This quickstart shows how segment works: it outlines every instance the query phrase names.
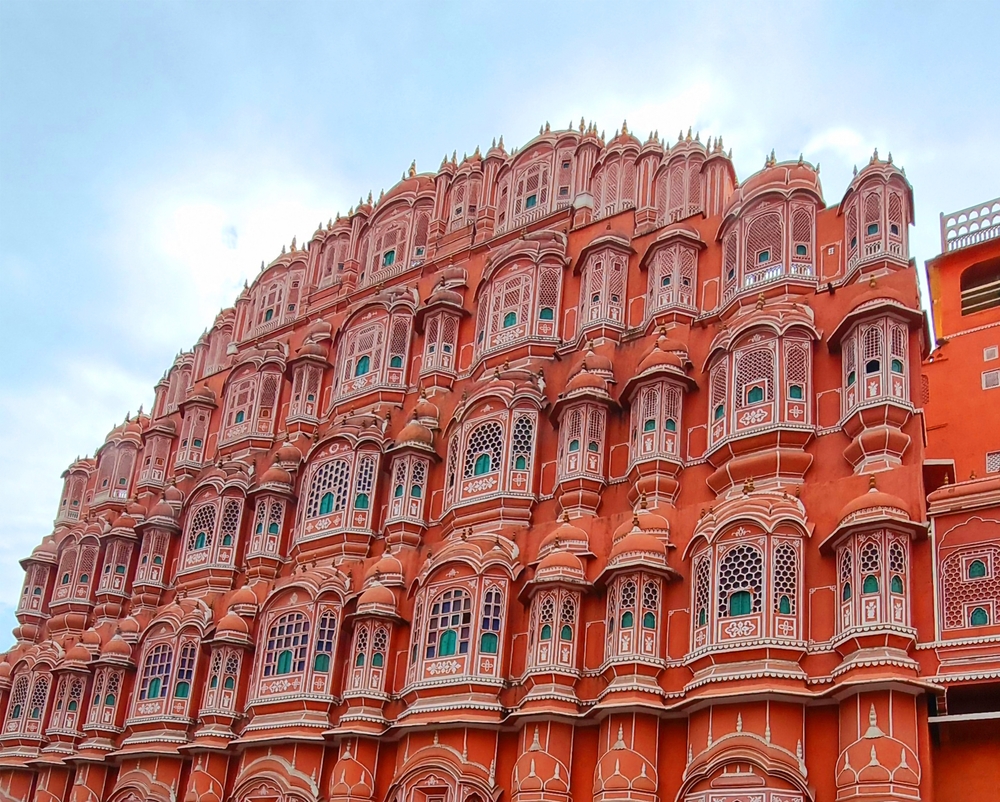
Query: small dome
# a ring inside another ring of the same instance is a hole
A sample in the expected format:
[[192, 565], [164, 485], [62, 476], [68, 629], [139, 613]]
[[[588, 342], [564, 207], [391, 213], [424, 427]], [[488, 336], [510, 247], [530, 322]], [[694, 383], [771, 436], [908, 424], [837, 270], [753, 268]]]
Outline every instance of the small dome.
[[462, 294], [453, 289], [442, 286], [438, 286], [428, 298], [428, 304], [437, 303], [446, 303], [458, 306], [462, 306], [463, 302], [463, 298]]
[[193, 387], [188, 394], [186, 400], [190, 402], [199, 402], [211, 404], [216, 404], [217, 400], [216, 394], [205, 384], [201, 384]]
[[378, 582], [374, 582], [371, 586], [364, 591], [359, 598], [358, 603], [358, 608], [371, 606], [386, 607], [390, 607], [395, 608], [396, 604], [395, 597], [391, 590]]
[[328, 349], [317, 343], [308, 341], [298, 348], [296, 352], [298, 356], [315, 356], [325, 360], [328, 355]]
[[607, 393], [607, 385], [605, 380], [595, 373], [590, 372], [585, 366], [577, 374], [570, 379], [566, 386], [566, 393], [570, 393], [588, 390], [595, 390]]
[[184, 499], [184, 494], [175, 486], [177, 485], [169, 484], [164, 492], [163, 499], [170, 503], [181, 503]]
[[433, 433], [425, 426], [415, 420], [411, 420], [401, 431], [397, 438], [397, 444], [401, 445], [406, 444], [418, 444], [430, 446], [433, 442]]
[[366, 579], [378, 576], [379, 578], [402, 576], [403, 570], [401, 563], [395, 556], [388, 552], [383, 555], [379, 561], [369, 568], [366, 572]]
[[268, 470], [263, 473], [260, 480], [260, 484], [291, 484], [292, 480], [291, 476], [287, 471], [280, 467], [275, 462]]
[[64, 662], [69, 663], [75, 663], [84, 665], [90, 662], [92, 658], [90, 651], [81, 643], [77, 643], [68, 650], [64, 658]]
[[153, 508], [150, 514], [150, 518], [175, 518], [175, 512], [172, 507], [163, 500], [160, 500]]
[[118, 628], [121, 635], [138, 635], [141, 630], [141, 625], [134, 617], [130, 616], [122, 619], [118, 622]]
[[875, 478], [872, 474], [868, 492], [853, 499], [844, 506], [839, 515], [841, 525], [864, 511], [883, 511], [894, 517], [912, 520], [908, 505], [899, 497], [877, 490]]
[[228, 612], [220, 621], [217, 627], [217, 634], [237, 634], [243, 636], [247, 635], [249, 631], [247, 624], [240, 616], [232, 612]]
[[117, 517], [112, 525], [112, 529], [120, 529], [133, 530], [136, 524], [136, 520], [127, 514], [122, 514]]
[[583, 564], [579, 557], [571, 552], [565, 551], [552, 551], [539, 562], [536, 571], [536, 576], [545, 573], [556, 571], [566, 571], [583, 574]]
[[136, 500], [132, 500], [126, 507], [126, 514], [136, 520], [144, 518], [147, 513], [147, 508]]
[[617, 528], [613, 536], [613, 542], [617, 542], [628, 535], [635, 529], [644, 533], [661, 533], [666, 534], [669, 530], [669, 523], [666, 518], [655, 511], [647, 509], [645, 499], [640, 502], [640, 508], [634, 512], [632, 519], [626, 521]]
[[104, 647], [101, 652], [101, 658], [112, 657], [129, 658], [131, 655], [131, 647], [121, 636], [116, 634]]
[[47, 562], [55, 562], [58, 552], [57, 547], [52, 536], [48, 536], [32, 551], [30, 559]]
[[299, 464], [303, 458], [302, 451], [289, 441], [286, 441], [277, 451], [275, 455], [275, 460], [280, 463], [287, 464]]
[[426, 397], [426, 394], [422, 392], [413, 410], [414, 417], [421, 419], [430, 419], [439, 420], [440, 415], [440, 411], [438, 407]]
[[684, 371], [687, 365], [687, 348], [683, 343], [667, 336], [666, 331], [662, 331], [652, 349], [639, 363], [636, 371], [640, 374], [657, 367], [665, 367], [676, 370]]
[[87, 646], [98, 648], [101, 645], [102, 639], [99, 633], [93, 629], [86, 629], [82, 634], [81, 643]]
[[609, 554], [609, 562], [617, 557], [629, 554], [641, 554], [654, 555], [659, 558], [666, 558], [666, 547], [657, 537], [642, 532], [635, 528], [627, 535], [616, 543]]
[[613, 365], [612, 360], [608, 357], [595, 351], [594, 346], [592, 341], [588, 341], [587, 348], [583, 358], [575, 370], [585, 370], [602, 374], [613, 374]]
[[568, 515], [564, 513], [561, 524], [544, 538], [540, 544], [539, 553], [545, 555], [551, 550], [568, 548], [576, 550], [589, 550], [589, 537], [586, 531], [570, 522]]
[[229, 601], [230, 608], [237, 605], [258, 605], [258, 600], [256, 596], [249, 586], [244, 585], [237, 590], [232, 596]]

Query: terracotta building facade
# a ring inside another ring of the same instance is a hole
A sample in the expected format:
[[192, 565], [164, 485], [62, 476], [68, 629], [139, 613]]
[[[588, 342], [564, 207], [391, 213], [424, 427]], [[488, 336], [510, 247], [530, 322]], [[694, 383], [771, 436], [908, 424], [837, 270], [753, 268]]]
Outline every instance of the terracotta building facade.
[[930, 346], [908, 244], [914, 197], [903, 171], [876, 153], [830, 207], [823, 196], [817, 165], [768, 157], [760, 171], [739, 181], [721, 139], [636, 137], [624, 126], [609, 140], [582, 122], [566, 131], [549, 129], [512, 153], [500, 143], [424, 174], [412, 167], [393, 189], [318, 228], [307, 243], [282, 250], [156, 385], [155, 405], [113, 429], [95, 455], [68, 466], [52, 532], [25, 560], [15, 645], [0, 664], [0, 799], [45, 802], [772, 802], [959, 799], [933, 773], [965, 759], [961, 739], [941, 740], [949, 684], [984, 688], [1000, 674], [999, 522], [988, 491], [967, 532], [935, 540], [952, 508], [926, 497], [961, 487], [944, 454], [926, 465], [924, 359]]

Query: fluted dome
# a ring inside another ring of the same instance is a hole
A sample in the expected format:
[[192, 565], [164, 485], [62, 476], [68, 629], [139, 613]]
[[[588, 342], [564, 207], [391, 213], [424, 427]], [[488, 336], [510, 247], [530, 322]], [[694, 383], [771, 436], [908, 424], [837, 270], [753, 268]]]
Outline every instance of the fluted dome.
[[398, 445], [410, 445], [431, 446], [433, 442], [433, 434], [429, 428], [415, 420], [411, 420], [400, 432], [396, 440]]
[[589, 535], [584, 529], [571, 523], [568, 515], [564, 513], [560, 525], [547, 535], [542, 541], [539, 548], [539, 554], [544, 556], [554, 549], [582, 552], [589, 551]]
[[131, 655], [131, 647], [121, 636], [117, 634], [106, 643], [101, 652], [101, 658], [121, 658], [128, 659]]
[[292, 481], [291, 475], [287, 471], [280, 467], [275, 463], [263, 473], [260, 480], [260, 484], [281, 484], [290, 485]]
[[655, 511], [647, 508], [644, 498], [632, 517], [620, 525], [616, 530], [613, 536], [613, 541], [617, 542], [637, 528], [639, 532], [666, 535], [669, 531], [669, 523], [666, 518]]
[[570, 379], [566, 386], [566, 393], [572, 393], [590, 389], [607, 392], [607, 386], [605, 380], [595, 373], [593, 373], [584, 367], [582, 370]]
[[186, 396], [186, 401], [191, 402], [200, 402], [210, 404], [217, 404], [217, 397], [214, 391], [205, 384], [193, 386]]
[[840, 512], [838, 519], [841, 524], [847, 523], [855, 517], [863, 517], [862, 513], [867, 512], [887, 514], [892, 517], [898, 517], [907, 520], [911, 520], [911, 516], [906, 502], [894, 495], [878, 491], [873, 479], [869, 491], [853, 499], [844, 506]]
[[91, 652], [81, 643], [77, 643], [68, 650], [64, 658], [64, 662], [70, 664], [85, 665], [89, 663], [92, 658]]
[[636, 528], [616, 543], [611, 550], [608, 561], [613, 561], [617, 557], [628, 555], [634, 555], [647, 554], [653, 556], [666, 558], [666, 547], [657, 537], [641, 532]]
[[388, 588], [378, 582], [373, 582], [361, 595], [358, 600], [358, 611], [359, 613], [381, 609], [385, 610], [390, 609], [395, 610], [396, 606], [396, 600], [392, 591]]
[[230, 611], [221, 619], [217, 627], [217, 634], [222, 635], [226, 634], [233, 635], [246, 636], [249, 631], [247, 624], [240, 616]]

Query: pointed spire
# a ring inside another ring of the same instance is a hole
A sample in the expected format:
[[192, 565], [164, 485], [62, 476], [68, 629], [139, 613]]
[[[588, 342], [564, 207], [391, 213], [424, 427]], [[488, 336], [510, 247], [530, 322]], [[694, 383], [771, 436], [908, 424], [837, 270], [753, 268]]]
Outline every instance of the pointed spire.
[[579, 131], [582, 135], [585, 131], [585, 121], [583, 116], [581, 116], [579, 126]]
[[372, 193], [370, 190], [368, 194], [367, 201], [368, 205], [372, 205], [373, 199]]
[[625, 136], [629, 135], [629, 132], [627, 124], [627, 120], [623, 120], [622, 126], [621, 129], [622, 135], [626, 135]]
[[549, 121], [546, 121], [544, 127], [545, 133], [549, 133], [551, 129], [550, 130], [550, 126]]
[[502, 151], [504, 148], [504, 143], [503, 136], [501, 133], [499, 140], [497, 144], [497, 145]]

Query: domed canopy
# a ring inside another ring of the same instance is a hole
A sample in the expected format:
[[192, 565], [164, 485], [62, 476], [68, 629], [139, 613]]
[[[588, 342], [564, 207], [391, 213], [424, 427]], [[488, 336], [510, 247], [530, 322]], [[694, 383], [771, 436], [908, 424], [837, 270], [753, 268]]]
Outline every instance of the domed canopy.
[[84, 666], [89, 663], [92, 658], [90, 651], [81, 643], [77, 643], [68, 650], [64, 658], [64, 663]]
[[560, 525], [547, 535], [540, 544], [539, 554], [542, 558], [555, 549], [577, 553], [586, 553], [590, 552], [589, 535], [584, 529], [570, 522], [569, 515], [564, 511]]
[[106, 643], [101, 652], [101, 658], [104, 659], [110, 658], [128, 660], [131, 655], [131, 646], [119, 635], [117, 634]]
[[885, 514], [911, 521], [908, 505], [900, 498], [894, 495], [878, 491], [873, 476], [872, 481], [868, 492], [853, 499], [842, 508], [838, 517], [840, 524], [844, 524], [864, 513]]
[[242, 637], [248, 635], [249, 629], [245, 621], [238, 615], [230, 610], [220, 621], [217, 627], [217, 635], [222, 636], [226, 635], [233, 636], [233, 635]]

